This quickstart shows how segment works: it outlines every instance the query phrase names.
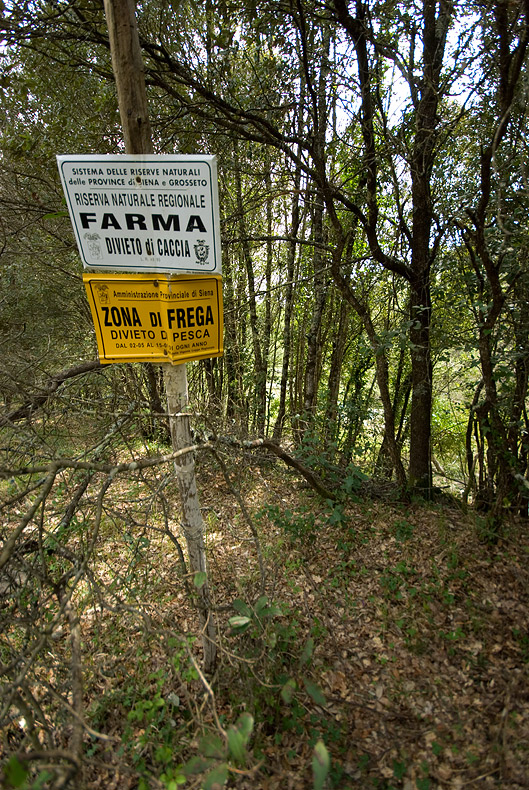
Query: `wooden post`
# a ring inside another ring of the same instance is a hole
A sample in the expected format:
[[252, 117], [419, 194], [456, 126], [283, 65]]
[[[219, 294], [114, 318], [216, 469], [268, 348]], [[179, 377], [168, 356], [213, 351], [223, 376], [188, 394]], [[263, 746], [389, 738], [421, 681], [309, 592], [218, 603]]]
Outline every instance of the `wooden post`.
[[[135, 13], [135, 0], [103, 0], [108, 29], [113, 69], [116, 85], [120, 114], [127, 154], [151, 154], [153, 150], [145, 84], [145, 77]], [[175, 464], [182, 505], [182, 523], [187, 545], [190, 571], [194, 573], [207, 572], [204, 537], [204, 526], [197, 492], [194, 455], [190, 452], [180, 457]], [[169, 420], [173, 449], [177, 451], [192, 444], [189, 416], [185, 414], [188, 404], [187, 370], [185, 364], [173, 365], [163, 364]], [[216, 662], [216, 629], [215, 618], [210, 608], [208, 583], [200, 584], [198, 593], [204, 658], [203, 663], [205, 672], [212, 672]]]
[[[196, 482], [194, 454], [190, 452], [178, 458], [174, 463], [180, 490], [182, 509], [182, 525], [187, 545], [190, 570], [195, 573], [200, 572], [207, 573], [207, 568], [204, 537], [204, 525], [200, 508]], [[187, 370], [185, 364], [175, 365], [165, 364], [163, 367], [172, 444], [174, 450], [193, 445], [189, 416], [185, 414], [188, 404]], [[198, 590], [204, 659], [204, 671], [211, 672], [216, 664], [216, 622], [210, 606], [208, 582], [203, 583]]]
[[145, 76], [137, 26], [134, 0], [103, 0], [108, 29], [111, 55], [120, 115], [127, 154], [153, 154], [152, 138], [145, 85]]

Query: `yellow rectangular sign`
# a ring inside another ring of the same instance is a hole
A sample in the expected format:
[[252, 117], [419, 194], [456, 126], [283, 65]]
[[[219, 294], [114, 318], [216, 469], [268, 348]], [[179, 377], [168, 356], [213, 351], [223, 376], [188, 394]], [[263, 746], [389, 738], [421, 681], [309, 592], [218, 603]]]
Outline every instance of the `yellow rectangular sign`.
[[217, 275], [206, 276], [196, 275], [168, 277], [164, 275], [132, 274], [94, 274], [84, 273], [83, 278], [94, 322], [101, 363], [126, 362], [170, 362], [174, 364], [223, 355], [223, 322], [222, 277]]

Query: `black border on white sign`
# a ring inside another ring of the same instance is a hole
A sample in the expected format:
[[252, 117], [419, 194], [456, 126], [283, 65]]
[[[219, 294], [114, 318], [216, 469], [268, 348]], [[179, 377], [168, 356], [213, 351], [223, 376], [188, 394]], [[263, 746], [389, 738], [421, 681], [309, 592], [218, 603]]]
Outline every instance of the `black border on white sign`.
[[87, 270], [177, 274], [222, 274], [216, 155], [91, 155], [57, 155], [57, 162], [71, 220], [83, 265]]

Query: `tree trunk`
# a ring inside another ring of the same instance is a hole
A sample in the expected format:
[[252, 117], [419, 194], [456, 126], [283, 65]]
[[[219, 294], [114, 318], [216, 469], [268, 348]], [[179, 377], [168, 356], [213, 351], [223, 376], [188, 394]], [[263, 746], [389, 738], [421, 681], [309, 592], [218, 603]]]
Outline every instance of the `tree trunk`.
[[242, 379], [242, 363], [237, 330], [239, 313], [237, 307], [230, 258], [225, 255], [223, 259], [223, 281], [225, 326], [224, 324], [225, 340], [225, 353], [223, 358], [226, 371], [226, 421], [240, 420], [242, 415], [246, 414], [246, 405], [244, 401]]
[[318, 373], [319, 368], [318, 361], [321, 350], [320, 337], [322, 319], [325, 306], [326, 296], [322, 250], [323, 238], [323, 202], [317, 193], [315, 197], [316, 202], [312, 219], [313, 229], [313, 240], [315, 245], [313, 257], [313, 289], [314, 293], [310, 325], [307, 335], [307, 344], [303, 396], [303, 417], [307, 428], [311, 425], [315, 410], [319, 378]]
[[262, 352], [264, 373], [264, 412], [262, 426], [259, 431], [260, 435], [266, 435], [268, 428], [269, 416], [269, 404], [267, 378], [272, 383], [275, 373], [275, 365], [269, 372], [269, 358], [272, 339], [272, 299], [271, 295], [273, 262], [273, 245], [272, 241], [273, 223], [273, 206], [270, 152], [268, 147], [265, 151], [265, 169], [267, 233], [265, 279], [264, 316]]
[[[326, 298], [326, 289], [323, 254], [324, 230], [324, 198], [319, 188], [314, 189], [312, 220], [312, 237], [314, 245], [313, 260], [313, 290], [314, 294], [311, 321], [307, 337], [307, 346], [303, 400], [303, 415], [307, 428], [311, 425], [315, 411], [319, 379], [319, 359], [321, 352], [320, 333]], [[330, 40], [330, 26], [327, 22], [323, 28], [317, 96], [313, 98], [314, 156], [317, 168], [324, 174], [326, 157], [325, 143], [327, 124], [327, 82], [330, 70], [329, 58]]]
[[359, 300], [341, 271], [340, 267], [342, 251], [341, 245], [336, 244], [333, 252], [332, 267], [334, 280], [344, 297], [358, 314], [365, 328], [375, 359], [377, 383], [383, 407], [385, 431], [387, 437], [388, 447], [398, 485], [404, 490], [407, 485], [406, 476], [402, 462], [400, 451], [396, 441], [395, 432], [395, 416], [390, 396], [388, 363], [387, 356], [374, 327], [368, 307]]
[[161, 436], [163, 429], [167, 430], [167, 424], [165, 421], [161, 422], [160, 416], [163, 412], [163, 407], [159, 387], [159, 368], [151, 363], [145, 363], [143, 367], [145, 372], [150, 411], [154, 416], [148, 421], [147, 430], [147, 438], [152, 439]]
[[243, 202], [241, 177], [238, 150], [235, 143], [234, 157], [235, 163], [235, 179], [237, 206], [243, 258], [247, 275], [248, 289], [248, 302], [255, 369], [255, 429], [259, 435], [263, 435], [266, 417], [266, 393], [267, 361], [264, 354], [258, 322], [254, 271], [246, 225], [246, 214]]
[[411, 312], [410, 351], [412, 370], [412, 394], [410, 416], [410, 452], [409, 481], [412, 488], [429, 497], [432, 484], [431, 453], [432, 368], [430, 339], [431, 311], [430, 276], [433, 253], [430, 246], [433, 215], [431, 188], [432, 171], [436, 153], [441, 68], [443, 63], [447, 32], [452, 9], [441, 4], [438, 15], [436, 0], [423, 0], [423, 70], [420, 94], [417, 104], [416, 117], [416, 129], [411, 156], [412, 202], [413, 210], [411, 252], [410, 305]]
[[328, 392], [327, 396], [326, 417], [326, 421], [325, 428], [327, 440], [332, 442], [337, 440], [338, 418], [338, 399], [341, 379], [342, 369], [347, 339], [347, 327], [349, 316], [349, 306], [345, 299], [339, 295], [339, 313], [338, 326], [333, 329], [332, 351], [330, 365], [327, 388]]
[[[148, 154], [153, 152], [143, 65], [133, 0], [103, 0], [109, 35], [111, 53], [120, 113], [127, 153], [132, 154]], [[175, 463], [182, 501], [183, 527], [187, 543], [190, 567], [194, 573], [206, 571], [205, 549], [203, 535], [204, 527], [197, 495], [194, 456], [188, 452]], [[183, 415], [188, 402], [186, 365], [165, 364], [164, 376], [173, 449], [177, 451], [191, 445], [189, 417]], [[216, 661], [215, 620], [209, 608], [207, 581], [200, 586], [201, 605], [200, 610], [205, 672], [213, 671]]]
[[411, 298], [411, 318], [413, 324], [410, 330], [410, 354], [412, 371], [411, 375], [412, 389], [410, 416], [410, 444], [409, 485], [419, 493], [427, 497], [431, 495], [432, 478], [431, 471], [431, 421], [432, 399], [432, 366], [430, 352], [430, 328], [431, 314], [429, 272], [429, 267], [421, 279], [421, 283], [412, 285]]
[[[286, 412], [286, 400], [291, 354], [292, 332], [292, 315], [294, 299], [294, 284], [295, 264], [298, 246], [296, 241], [300, 227], [300, 197], [301, 175], [300, 167], [296, 166], [294, 173], [291, 209], [290, 241], [288, 246], [287, 259], [287, 264], [283, 334], [283, 353], [278, 412], [273, 431], [273, 437], [277, 442], [281, 438]], [[302, 122], [302, 110], [298, 109], [298, 132]], [[303, 103], [302, 96], [299, 105], [300, 109]], [[298, 156], [301, 151], [298, 146]]]

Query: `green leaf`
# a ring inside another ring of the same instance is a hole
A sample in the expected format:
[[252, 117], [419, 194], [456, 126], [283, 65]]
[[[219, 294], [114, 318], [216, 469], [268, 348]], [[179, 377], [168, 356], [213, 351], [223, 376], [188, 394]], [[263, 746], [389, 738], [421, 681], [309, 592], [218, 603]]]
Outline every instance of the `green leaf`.
[[312, 699], [315, 703], [322, 706], [326, 705], [326, 699], [321, 690], [317, 685], [306, 679], [304, 679], [304, 685], [307, 692]]
[[244, 738], [244, 743], [247, 744], [250, 737], [252, 733], [254, 725], [254, 719], [252, 715], [247, 712], [243, 712], [239, 717], [235, 725]]
[[217, 735], [213, 734], [203, 736], [199, 741], [199, 750], [202, 755], [208, 758], [216, 758], [221, 759], [225, 757], [224, 744], [221, 738]]
[[246, 630], [251, 623], [251, 618], [246, 616], [237, 615], [230, 618], [228, 622], [233, 629], [238, 631], [242, 631]]
[[228, 740], [228, 749], [230, 754], [237, 763], [242, 764], [246, 763], [246, 746], [253, 730], [254, 722], [253, 716], [245, 711], [238, 719], [235, 725], [229, 727], [227, 732]]
[[173, 756], [173, 751], [172, 747], [167, 744], [163, 744], [156, 749], [155, 754], [155, 760], [162, 763], [167, 764], [172, 760]]
[[28, 774], [27, 768], [19, 760], [16, 755], [13, 755], [4, 768], [4, 773], [7, 780], [12, 787], [15, 788], [21, 787], [24, 783]]
[[185, 776], [181, 773], [179, 769], [176, 769], [176, 773], [172, 771], [170, 775], [163, 774], [160, 776], [160, 780], [166, 783], [166, 790], [178, 790], [178, 786], [186, 784], [187, 780]]
[[240, 614], [246, 617], [251, 618], [252, 614], [251, 610], [243, 600], [239, 599], [235, 599], [232, 603], [232, 607]]
[[303, 666], [309, 662], [312, 657], [313, 652], [314, 648], [314, 639], [311, 637], [309, 637], [306, 643], [302, 654], [300, 658], [300, 666]]
[[282, 612], [280, 608], [277, 604], [269, 602], [267, 596], [261, 596], [258, 600], [255, 605], [255, 609], [256, 613], [259, 617], [266, 617], [270, 618], [278, 616], [282, 614]]
[[280, 694], [281, 692], [281, 697], [286, 704], [290, 704], [290, 703], [297, 688], [296, 682], [293, 678], [289, 678], [282, 688]]
[[68, 211], [63, 210], [63, 211], [52, 212], [47, 214], [43, 216], [43, 219], [52, 219], [59, 218], [68, 217], [69, 215]]
[[394, 776], [398, 781], [402, 780], [406, 773], [406, 762], [398, 762], [397, 760], [393, 760], [393, 770]]
[[202, 571], [197, 571], [194, 575], [194, 585], [197, 589], [201, 589], [205, 585], [207, 581], [207, 576], [206, 572]]
[[276, 603], [271, 603], [263, 612], [263, 614], [270, 618], [281, 616], [283, 613], [279, 605], [275, 604]]
[[183, 773], [188, 777], [201, 773], [211, 767], [212, 761], [201, 756], [195, 756], [185, 763], [182, 768]]
[[265, 595], [260, 597], [257, 601], [255, 605], [255, 611], [259, 616], [268, 605], [268, 597]]
[[228, 765], [223, 763], [214, 768], [206, 777], [202, 786], [204, 790], [220, 790], [226, 784], [228, 777]]
[[244, 738], [240, 731], [233, 726], [230, 726], [227, 731], [228, 743], [228, 748], [230, 755], [237, 764], [244, 764], [246, 760], [246, 752]]
[[323, 790], [324, 785], [330, 768], [330, 759], [328, 751], [322, 740], [320, 740], [315, 744], [312, 762], [313, 776], [314, 782], [314, 790]]

